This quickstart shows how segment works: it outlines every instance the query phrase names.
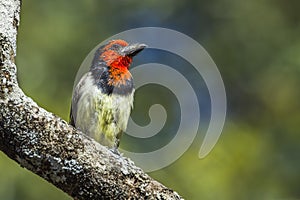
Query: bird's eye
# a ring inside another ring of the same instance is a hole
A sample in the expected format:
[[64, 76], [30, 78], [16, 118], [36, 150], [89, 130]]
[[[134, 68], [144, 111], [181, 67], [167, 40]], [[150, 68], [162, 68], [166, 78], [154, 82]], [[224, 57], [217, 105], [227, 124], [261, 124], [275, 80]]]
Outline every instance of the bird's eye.
[[121, 47], [117, 44], [113, 44], [111, 47], [112, 50], [117, 50]]

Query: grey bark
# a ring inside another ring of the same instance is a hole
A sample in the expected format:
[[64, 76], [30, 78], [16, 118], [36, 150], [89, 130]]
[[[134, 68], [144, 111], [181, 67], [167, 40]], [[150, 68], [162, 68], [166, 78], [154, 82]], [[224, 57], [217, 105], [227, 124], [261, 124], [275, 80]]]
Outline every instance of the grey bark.
[[20, 0], [1, 0], [0, 3], [0, 150], [24, 167], [39, 175], [65, 192], [75, 199], [182, 199], [177, 193], [154, 180], [139, 168], [129, 159], [112, 153], [105, 147], [99, 144], [71, 126], [66, 122], [53, 114], [40, 107], [30, 98], [25, 95], [18, 85], [16, 73], [17, 69], [14, 60], [16, 53], [16, 43], [17, 29], [19, 24]]

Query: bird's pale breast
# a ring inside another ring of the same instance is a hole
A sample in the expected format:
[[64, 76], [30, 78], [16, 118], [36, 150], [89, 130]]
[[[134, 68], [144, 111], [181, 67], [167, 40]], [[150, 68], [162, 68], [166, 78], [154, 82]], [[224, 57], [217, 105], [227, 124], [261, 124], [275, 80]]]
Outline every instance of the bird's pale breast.
[[126, 129], [128, 120], [131, 110], [133, 103], [133, 96], [134, 90], [130, 93], [125, 95], [116, 93], [106, 94], [99, 90], [96, 85], [92, 84], [92, 78], [87, 77], [83, 86], [81, 87], [79, 92], [82, 94], [79, 99], [77, 105], [76, 119], [75, 121], [76, 127], [102, 144], [111, 147], [116, 147], [117, 144], [121, 134]]

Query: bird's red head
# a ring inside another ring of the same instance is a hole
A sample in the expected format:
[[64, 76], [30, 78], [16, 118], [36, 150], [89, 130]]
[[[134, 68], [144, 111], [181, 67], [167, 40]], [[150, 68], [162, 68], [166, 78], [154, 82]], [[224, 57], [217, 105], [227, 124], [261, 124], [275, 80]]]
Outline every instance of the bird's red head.
[[113, 68], [127, 69], [130, 65], [132, 61], [132, 58], [128, 56], [124, 55], [124, 56], [120, 53], [119, 49], [124, 48], [122, 47], [128, 46], [128, 43], [123, 40], [113, 40], [106, 45], [103, 50], [104, 50], [102, 54], [100, 55], [100, 59], [104, 60], [106, 62], [107, 66], [109, 66]]
[[132, 62], [132, 58], [146, 47], [146, 45], [142, 44], [128, 44], [126, 41], [122, 40], [112, 40], [102, 47], [101, 52], [99, 59], [104, 61], [109, 68], [111, 81], [108, 83], [112, 85], [124, 84], [126, 80], [130, 78], [131, 76], [128, 70], [129, 67]]
[[100, 59], [105, 61], [107, 65], [111, 67], [112, 68], [121, 68], [128, 69], [132, 61], [132, 57], [134, 56], [141, 51], [147, 46], [143, 44], [128, 44], [126, 41], [122, 40], [113, 40], [108, 43], [108, 44], [104, 46], [102, 54], [100, 55]]

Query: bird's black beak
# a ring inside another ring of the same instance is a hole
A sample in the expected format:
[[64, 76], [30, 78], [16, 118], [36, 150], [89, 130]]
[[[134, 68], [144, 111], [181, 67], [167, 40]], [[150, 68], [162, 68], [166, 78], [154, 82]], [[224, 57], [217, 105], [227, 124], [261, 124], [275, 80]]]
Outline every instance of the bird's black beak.
[[140, 52], [145, 48], [148, 46], [144, 44], [140, 44], [136, 43], [137, 44], [130, 44], [122, 49], [121, 52], [123, 55], [132, 57], [136, 55]]

